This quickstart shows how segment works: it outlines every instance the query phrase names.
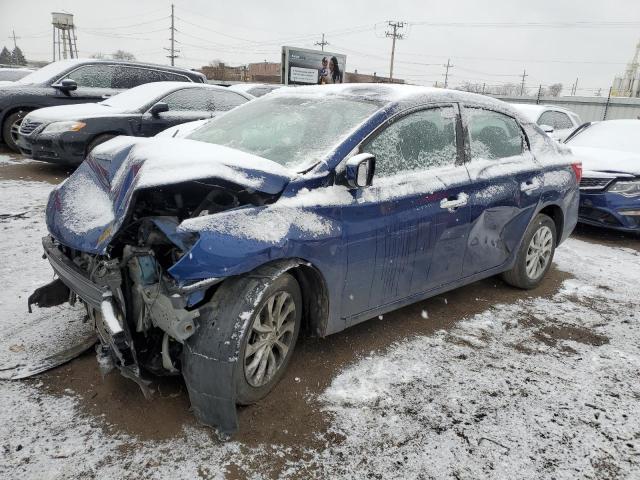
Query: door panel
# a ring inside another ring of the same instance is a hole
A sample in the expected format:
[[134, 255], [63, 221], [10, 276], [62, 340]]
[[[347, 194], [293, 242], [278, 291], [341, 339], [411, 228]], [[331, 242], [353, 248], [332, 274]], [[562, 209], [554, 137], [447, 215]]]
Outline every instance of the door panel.
[[471, 181], [470, 214], [470, 227], [463, 269], [464, 277], [502, 265], [517, 247], [539, 201], [543, 183], [540, 167], [528, 149], [523, 132], [516, 120], [501, 113], [474, 108], [464, 108], [463, 113], [468, 130], [470, 161], [467, 165]]
[[[455, 200], [468, 185], [468, 174], [463, 165], [456, 165], [459, 157], [456, 140], [457, 113], [453, 105], [412, 112], [391, 123], [364, 143], [360, 150], [376, 155], [376, 169], [373, 186], [355, 191], [355, 204], [343, 207], [343, 220], [347, 257], [347, 265], [343, 298], [343, 317], [347, 318], [426, 290], [435, 283], [447, 281], [460, 276], [462, 267], [462, 256], [459, 249], [464, 247], [465, 227], [468, 223], [468, 206], [462, 205], [452, 208], [441, 207], [442, 201]], [[432, 263], [434, 251], [443, 252], [457, 249], [459, 261], [441, 259]]]

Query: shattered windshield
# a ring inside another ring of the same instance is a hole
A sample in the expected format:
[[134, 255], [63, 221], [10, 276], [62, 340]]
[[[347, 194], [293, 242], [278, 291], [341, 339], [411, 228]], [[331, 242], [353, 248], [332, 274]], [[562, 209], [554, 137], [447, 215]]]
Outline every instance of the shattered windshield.
[[187, 137], [191, 139], [226, 146], [269, 159], [294, 170], [301, 171], [322, 160], [357, 126], [382, 106], [382, 102], [346, 97], [323, 95], [268, 95], [229, 112], [223, 116], [210, 122]]

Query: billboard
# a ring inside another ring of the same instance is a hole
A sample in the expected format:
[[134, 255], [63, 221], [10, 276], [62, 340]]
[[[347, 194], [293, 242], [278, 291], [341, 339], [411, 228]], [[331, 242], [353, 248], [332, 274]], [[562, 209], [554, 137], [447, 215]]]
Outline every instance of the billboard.
[[282, 82], [286, 85], [311, 85], [324, 84], [343, 83], [346, 66], [346, 55], [322, 51], [283, 46], [282, 49]]

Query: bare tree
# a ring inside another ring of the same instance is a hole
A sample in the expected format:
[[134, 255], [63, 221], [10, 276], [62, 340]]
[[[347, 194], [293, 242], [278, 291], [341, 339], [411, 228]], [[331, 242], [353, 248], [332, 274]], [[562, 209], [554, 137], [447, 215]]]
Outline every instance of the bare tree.
[[[507, 96], [513, 96], [520, 95], [521, 86], [513, 83], [507, 83], [500, 86], [495, 87], [494, 91], [496, 95]], [[525, 88], [524, 94], [527, 93]]]
[[547, 94], [551, 96], [558, 97], [562, 91], [563, 87], [562, 83], [555, 83], [551, 85], [550, 85], [547, 90]]
[[135, 56], [131, 53], [123, 50], [118, 50], [112, 54], [112, 58], [117, 60], [121, 60], [132, 61], [136, 60]]
[[101, 52], [97, 52], [93, 54], [92, 54], [90, 58], [99, 59], [104, 59], [104, 54]]

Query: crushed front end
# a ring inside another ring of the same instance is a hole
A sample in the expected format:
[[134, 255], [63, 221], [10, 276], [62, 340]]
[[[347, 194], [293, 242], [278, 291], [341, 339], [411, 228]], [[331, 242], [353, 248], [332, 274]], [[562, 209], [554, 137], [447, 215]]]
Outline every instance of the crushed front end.
[[[210, 246], [196, 248], [201, 237], [198, 232], [181, 231], [179, 227], [186, 219], [214, 216], [224, 211], [268, 204], [277, 198], [288, 179], [266, 172], [254, 175], [249, 186], [238, 181], [248, 177], [220, 161], [216, 174], [203, 178], [201, 171], [174, 174], [176, 169], [167, 169], [165, 183], [157, 183], [158, 171], [145, 168], [145, 157], [154, 152], [141, 151], [122, 140], [116, 140], [110, 151], [108, 142], [83, 164], [71, 178], [52, 191], [47, 208], [47, 223], [50, 234], [43, 239], [44, 252], [57, 277], [55, 281], [36, 290], [29, 299], [29, 304], [46, 307], [79, 301], [86, 307], [87, 317], [94, 326], [100, 343], [97, 349], [99, 366], [106, 371], [116, 366], [123, 375], [138, 383], [147, 398], [152, 394], [151, 383], [154, 376], [183, 375], [192, 394], [190, 380], [183, 370], [184, 351], [188, 349], [187, 342], [197, 333], [201, 317], [212, 315], [212, 298], [221, 282], [231, 274], [219, 267], [220, 274], [211, 274], [211, 265], [203, 261], [193, 249], [211, 251]], [[221, 381], [220, 405], [208, 401], [214, 410], [225, 413], [226, 417], [214, 414], [202, 415], [201, 420], [227, 434], [237, 429], [234, 397], [230, 386]], [[214, 155], [229, 152], [208, 147], [207, 170], [215, 166]], [[166, 150], [176, 149], [177, 140], [158, 143]], [[209, 373], [216, 375], [214, 364]], [[268, 186], [261, 189], [254, 188], [263, 184]], [[95, 211], [101, 205], [104, 211]]]

